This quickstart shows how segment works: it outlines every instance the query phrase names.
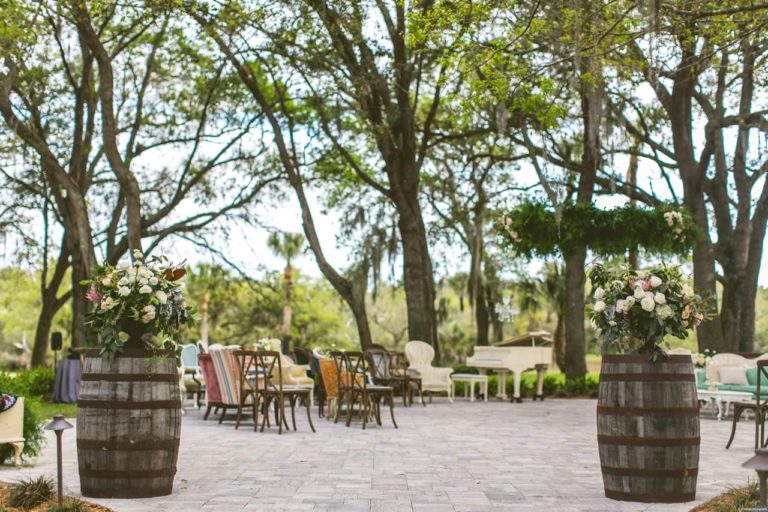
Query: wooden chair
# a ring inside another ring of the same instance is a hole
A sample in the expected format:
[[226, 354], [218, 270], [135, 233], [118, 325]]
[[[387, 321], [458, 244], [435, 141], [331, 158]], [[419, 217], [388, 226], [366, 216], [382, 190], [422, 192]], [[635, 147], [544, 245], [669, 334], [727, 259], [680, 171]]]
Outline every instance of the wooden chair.
[[414, 387], [421, 394], [420, 386], [416, 385], [406, 371], [398, 375], [392, 374], [390, 369], [391, 357], [387, 350], [374, 348], [367, 350], [364, 354], [371, 372], [374, 384], [393, 387], [393, 389], [401, 392], [403, 400], [403, 405], [407, 407], [412, 401], [412, 396]]
[[223, 410], [219, 423], [224, 419], [227, 409], [237, 407], [236, 428], [238, 428], [241, 420], [243, 409], [246, 405], [253, 409], [255, 393], [254, 389], [259, 385], [249, 382], [246, 377], [241, 377], [242, 372], [241, 364], [235, 353], [245, 352], [238, 346], [232, 346], [224, 347], [220, 345], [212, 345], [209, 350], [214, 366], [221, 394], [221, 406]]
[[380, 406], [382, 399], [389, 405], [391, 418], [396, 429], [397, 427], [394, 415], [394, 400], [392, 387], [367, 383], [366, 374], [370, 374], [370, 368], [362, 352], [345, 352], [344, 356], [347, 373], [346, 377], [347, 385], [347, 416], [346, 425], [351, 426], [353, 407], [355, 403], [359, 403], [361, 407], [360, 413], [362, 418], [362, 428], [365, 429], [370, 416], [374, 417], [378, 425], [382, 425], [380, 410]]
[[768, 360], [764, 359], [756, 360], [757, 372], [757, 378], [755, 400], [754, 402], [741, 401], [733, 403], [733, 410], [732, 427], [729, 439], [726, 445], [727, 450], [733, 441], [737, 424], [743, 412], [748, 410], [753, 412], [755, 417], [755, 439], [754, 446], [755, 450], [768, 446], [768, 441], [765, 434], [765, 421], [768, 414], [768, 391], [763, 385], [768, 382]]
[[323, 389], [323, 399], [319, 401], [319, 414], [322, 418], [324, 404], [328, 404], [328, 413], [326, 416], [328, 420], [336, 420], [338, 413], [338, 393], [339, 389], [338, 376], [333, 359], [327, 358], [319, 359], [320, 377], [320, 381], [321, 385], [319, 389]]
[[[285, 400], [288, 399], [291, 411], [293, 430], [296, 431], [295, 410], [296, 403], [300, 399], [304, 401], [307, 411], [308, 422], [314, 434], [316, 431], [311, 418], [311, 389], [305, 386], [291, 385], [285, 385], [280, 377], [282, 375], [281, 354], [276, 351], [259, 351], [255, 353], [256, 366], [264, 375], [264, 379], [257, 387], [257, 402], [263, 402], [264, 410], [269, 410], [269, 405], [274, 401], [277, 405], [279, 413], [278, 422], [279, 434], [281, 434], [283, 425], [288, 426], [285, 410]], [[263, 432], [267, 419], [266, 414], [262, 420], [261, 431]]]
[[[254, 431], [257, 431], [258, 421], [258, 407], [259, 407], [257, 394], [260, 381], [264, 382], [264, 377], [258, 372], [257, 356], [257, 352], [249, 350], [237, 350], [232, 352], [238, 363], [239, 393], [238, 410], [236, 420], [236, 430], [240, 423], [243, 407], [247, 406], [251, 407], [254, 426]], [[264, 416], [269, 416], [266, 412]]]

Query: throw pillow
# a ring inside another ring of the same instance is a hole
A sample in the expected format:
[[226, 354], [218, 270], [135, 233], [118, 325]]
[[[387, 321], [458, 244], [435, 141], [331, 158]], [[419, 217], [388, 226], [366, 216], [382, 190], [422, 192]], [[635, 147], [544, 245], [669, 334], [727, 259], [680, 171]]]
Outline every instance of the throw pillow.
[[720, 384], [748, 385], [748, 382], [746, 374], [746, 369], [742, 367], [723, 367], [719, 369]]

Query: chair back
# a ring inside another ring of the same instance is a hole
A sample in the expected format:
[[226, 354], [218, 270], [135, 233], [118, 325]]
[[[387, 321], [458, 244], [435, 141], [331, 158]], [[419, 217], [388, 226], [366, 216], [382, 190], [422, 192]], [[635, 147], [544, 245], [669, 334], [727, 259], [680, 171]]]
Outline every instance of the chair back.
[[198, 356], [199, 352], [198, 348], [196, 344], [186, 344], [182, 345], [180, 357], [183, 366], [187, 368], [193, 368], [198, 366]]
[[256, 351], [248, 350], [237, 350], [232, 352], [238, 364], [239, 390], [243, 393], [249, 394], [257, 391], [258, 387], [262, 385], [263, 379], [260, 375]]
[[390, 355], [386, 350], [380, 349], [369, 349], [365, 354], [372, 375], [374, 379], [391, 379], [392, 377], [390, 370]]
[[283, 385], [281, 377], [282, 373], [282, 354], [277, 351], [255, 351], [256, 363], [259, 372], [263, 372], [264, 377], [263, 388], [266, 392], [279, 393], [283, 393]]
[[294, 347], [293, 352], [293, 357], [296, 364], [303, 365], [311, 365], [313, 360], [313, 356], [312, 352], [308, 349], [300, 347]]
[[418, 368], [420, 366], [431, 366], [435, 354], [432, 346], [422, 341], [409, 341], [405, 347], [405, 355], [409, 362], [410, 366]]
[[226, 405], [231, 405], [235, 406], [239, 405], [240, 395], [240, 368], [239, 363], [233, 353], [242, 349], [238, 346], [230, 346], [226, 347], [219, 345], [214, 345], [209, 348], [209, 352], [211, 356], [220, 388], [221, 402]]
[[0, 415], [0, 443], [5, 443], [24, 442], [23, 432], [24, 414], [24, 397], [17, 397], [15, 404]]
[[365, 390], [367, 386], [366, 374], [369, 369], [365, 356], [362, 352], [352, 351], [344, 352], [346, 359], [348, 372], [341, 376], [346, 378], [348, 385], [352, 388]]
[[206, 386], [206, 401], [209, 403], [214, 403], [221, 402], [221, 394], [216, 373], [211, 355], [208, 353], [202, 353], [198, 355], [198, 364], [201, 369]]
[[320, 370], [321, 380], [328, 397], [337, 398], [339, 389], [338, 373], [333, 359], [327, 358], [323, 358], [318, 360]]

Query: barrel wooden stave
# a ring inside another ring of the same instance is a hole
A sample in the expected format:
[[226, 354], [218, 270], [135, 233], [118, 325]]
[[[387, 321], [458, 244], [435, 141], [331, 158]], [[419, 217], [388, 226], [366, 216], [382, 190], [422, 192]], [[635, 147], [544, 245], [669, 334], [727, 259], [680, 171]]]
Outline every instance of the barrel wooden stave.
[[142, 351], [127, 351], [126, 355], [115, 359], [113, 363], [104, 362], [99, 355], [89, 354], [85, 361], [79, 399], [77, 430], [81, 491], [85, 496], [96, 497], [133, 498], [159, 496], [170, 494], [176, 469], [181, 423], [180, 399], [175, 358], [141, 357]]
[[663, 362], [647, 363], [642, 356], [605, 356], [601, 373], [597, 419], [598, 445], [606, 496], [614, 499], [647, 502], [681, 502], [694, 500], [698, 470], [700, 435], [697, 395], [690, 356], [672, 356]]

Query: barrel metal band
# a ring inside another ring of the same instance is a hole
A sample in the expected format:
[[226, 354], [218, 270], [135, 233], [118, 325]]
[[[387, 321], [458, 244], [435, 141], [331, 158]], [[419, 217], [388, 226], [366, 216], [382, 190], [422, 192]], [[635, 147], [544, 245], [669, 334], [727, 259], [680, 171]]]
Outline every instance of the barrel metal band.
[[150, 470], [108, 470], [92, 468], [80, 468], [79, 473], [81, 478], [122, 479], [172, 477], [176, 474], [176, 466], [172, 467]]
[[178, 382], [179, 378], [178, 374], [164, 373], [159, 374], [155, 373], [150, 374], [146, 373], [132, 374], [98, 373], [83, 373], [81, 377], [81, 381], [97, 381], [120, 382]]
[[656, 361], [651, 361], [651, 356], [647, 354], [606, 354], [602, 356], [602, 363], [617, 364], [675, 364], [692, 365], [692, 361], [690, 355], [678, 354], [671, 354], [659, 357]]
[[99, 400], [81, 399], [77, 401], [78, 407], [85, 407], [97, 409], [113, 409], [120, 410], [143, 409], [180, 409], [181, 404], [179, 400], [138, 401], [128, 402], [115, 402], [107, 400]]
[[619, 407], [597, 406], [597, 413], [605, 415], [626, 416], [697, 416], [701, 413], [698, 407], [686, 407], [682, 408], [662, 407], [650, 407], [646, 408], [640, 407]]
[[99, 498], [148, 498], [168, 495], [172, 493], [172, 484], [156, 487], [147, 487], [120, 489], [104, 489], [90, 486], [87, 480], [81, 483], [81, 491], [84, 496]]
[[691, 492], [647, 493], [628, 492], [614, 491], [605, 489], [605, 494], [607, 498], [623, 501], [632, 501], [648, 503], [675, 503], [693, 501], [695, 498], [695, 491]]
[[619, 381], [626, 382], [646, 382], [650, 381], [657, 382], [695, 382], [695, 374], [655, 373], [601, 373], [599, 378], [601, 382], [615, 382]]
[[77, 448], [82, 449], [113, 451], [123, 450], [128, 451], [170, 450], [178, 448], [180, 443], [180, 439], [160, 440], [130, 441], [114, 441], [83, 439], [77, 439]]
[[678, 438], [647, 438], [620, 436], [597, 435], [598, 443], [606, 445], [646, 446], [651, 447], [697, 446], [700, 445], [700, 437]]
[[623, 476], [654, 477], [692, 477], [698, 475], [698, 467], [690, 468], [664, 469], [627, 468], [623, 467], [614, 467], [601, 465], [601, 469], [603, 474]]

